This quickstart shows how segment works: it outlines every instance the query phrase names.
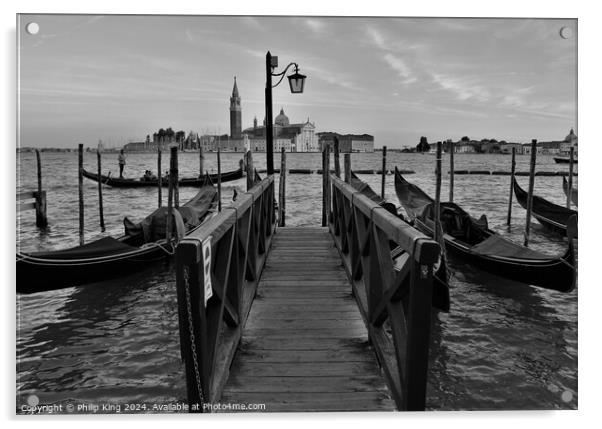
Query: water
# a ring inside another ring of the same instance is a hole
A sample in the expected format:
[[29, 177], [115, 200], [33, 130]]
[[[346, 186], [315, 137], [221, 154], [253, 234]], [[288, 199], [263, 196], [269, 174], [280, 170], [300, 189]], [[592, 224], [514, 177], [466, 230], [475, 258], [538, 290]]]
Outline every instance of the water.
[[[140, 402], [164, 404], [186, 400], [184, 369], [180, 360], [174, 265], [168, 263], [97, 287], [75, 288], [17, 297], [17, 408], [33, 394], [40, 398], [40, 404], [78, 402], [123, 404]], [[577, 291], [564, 295], [504, 280], [451, 258], [451, 313], [437, 315], [433, 325], [427, 407], [433, 410], [538, 409], [577, 409]], [[23, 212], [17, 219], [17, 246], [26, 251], [59, 248], [78, 245], [77, 153], [42, 153], [44, 187], [48, 192], [48, 215], [50, 226], [46, 233], [36, 230], [34, 212]], [[512, 227], [505, 226], [509, 185], [509, 176], [455, 176], [455, 201], [477, 217], [486, 212], [491, 228], [521, 243], [526, 211], [514, 202]], [[85, 178], [86, 240], [123, 233], [123, 215], [139, 220], [157, 206], [157, 189], [103, 189], [106, 233], [99, 233], [97, 184]], [[287, 226], [320, 225], [322, 176], [315, 175], [289, 175], [287, 181]], [[417, 171], [406, 178], [434, 196], [434, 155], [388, 153], [388, 165]], [[455, 155], [456, 169], [510, 170], [510, 157], [502, 155]], [[531, 247], [554, 255], [566, 250], [566, 240], [549, 233], [533, 220]], [[20, 154], [16, 191], [36, 189], [35, 154]], [[565, 203], [561, 177], [536, 177], [535, 193], [559, 204]], [[155, 154], [129, 154], [125, 174], [137, 178], [148, 168], [156, 172]], [[321, 154], [287, 154], [287, 168], [321, 168]], [[353, 154], [352, 162], [355, 169], [380, 169], [381, 154]], [[198, 174], [198, 153], [183, 153], [179, 161], [182, 178]], [[568, 166], [555, 164], [551, 156], [538, 156], [538, 170], [568, 170]], [[223, 201], [228, 205], [235, 187], [243, 192], [246, 179], [223, 184]], [[238, 168], [240, 153], [221, 154], [224, 172]], [[118, 173], [117, 154], [103, 155], [103, 172]], [[96, 171], [96, 153], [85, 153], [84, 163], [87, 170]], [[387, 177], [386, 198], [396, 203], [392, 174]], [[361, 175], [375, 190], [380, 191], [380, 175]], [[528, 171], [529, 156], [517, 156], [517, 171]], [[216, 154], [205, 154], [205, 169], [216, 170]], [[253, 154], [256, 168], [265, 168], [265, 154]], [[180, 197], [182, 202], [194, 195], [195, 189], [181, 188]], [[442, 194], [448, 196], [448, 178], [444, 176]], [[519, 183], [526, 189], [528, 177], [518, 177]], [[162, 171], [168, 170], [168, 159], [163, 159]], [[275, 167], [279, 168], [279, 154], [275, 154]], [[444, 172], [450, 159], [444, 156]]]

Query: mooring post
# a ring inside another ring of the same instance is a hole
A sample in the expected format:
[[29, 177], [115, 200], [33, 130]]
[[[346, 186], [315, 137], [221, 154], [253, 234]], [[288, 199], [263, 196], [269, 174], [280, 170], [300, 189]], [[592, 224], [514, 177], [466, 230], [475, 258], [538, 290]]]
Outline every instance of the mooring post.
[[80, 245], [84, 245], [84, 204], [83, 181], [83, 145], [81, 142], [78, 146], [78, 183], [79, 205], [79, 237]]
[[567, 195], [566, 206], [569, 210], [571, 207], [572, 194], [573, 186], [573, 180], [574, 158], [574, 147], [572, 146], [570, 147], [569, 168], [569, 173], [568, 184]]
[[248, 150], [245, 155], [246, 171], [246, 175], [247, 191], [249, 191], [254, 185], [254, 174], [253, 161], [252, 154], [251, 150]]
[[454, 173], [455, 175], [454, 168], [454, 143], [450, 140], [448, 140], [448, 148], [450, 156], [450, 171], [449, 194], [449, 202], [453, 202], [454, 192]]
[[537, 140], [533, 139], [531, 143], [530, 171], [529, 178], [528, 197], [525, 229], [524, 236], [524, 246], [528, 246], [529, 243], [530, 225], [531, 216], [533, 201], [534, 184], [535, 172], [536, 157], [537, 151]]
[[166, 238], [169, 244], [172, 237], [172, 213], [173, 209], [174, 193], [175, 183], [174, 183], [176, 172], [176, 168], [177, 146], [170, 147], [170, 165], [168, 183], [168, 198], [167, 207], [166, 230]]
[[339, 141], [337, 136], [334, 136], [333, 151], [334, 149], [334, 163], [335, 175], [339, 178], [341, 177], [340, 162], [340, 146]]
[[162, 184], [163, 178], [162, 180], [161, 161], [161, 153], [160, 142], [157, 147], [157, 167], [158, 173], [157, 171], [158, 183], [158, 207], [162, 207]]
[[42, 188], [42, 181], [41, 160], [40, 153], [39, 149], [36, 149], [37, 173], [37, 183], [36, 206], [36, 226], [44, 229], [47, 225], [47, 206], [46, 195]]
[[105, 227], [103, 209], [102, 181], [101, 171], [102, 171], [101, 157], [101, 153], [100, 148], [97, 148], [97, 162], [98, 184], [99, 211], [100, 222], [101, 232], [105, 232]]
[[329, 147], [328, 145], [324, 145], [322, 153], [322, 168], [323, 190], [323, 198], [322, 221], [322, 225], [323, 227], [327, 226], [327, 212], [328, 214], [327, 203], [328, 181], [329, 159], [328, 153]]
[[386, 175], [386, 162], [387, 150], [387, 146], [383, 146], [382, 159], [382, 164], [381, 185], [381, 198], [385, 199], [385, 195]]
[[285, 208], [286, 182], [286, 156], [285, 149], [286, 148], [282, 147], [281, 152], [281, 165], [280, 169], [279, 190], [280, 197], [279, 198], [279, 226], [284, 228], [285, 224], [285, 220], [286, 212]]
[[508, 206], [507, 221], [507, 225], [510, 226], [511, 224], [512, 209], [513, 193], [513, 189], [515, 177], [515, 169], [516, 163], [515, 159], [516, 153], [516, 148], [512, 146], [511, 164], [511, 168], [509, 198]]
[[221, 212], [222, 208], [222, 201], [221, 180], [221, 151], [219, 146], [218, 145], [217, 152], [217, 166], [218, 182], [217, 186], [218, 190], [218, 211]]
[[204, 160], [203, 149], [201, 144], [199, 140], [199, 177], [202, 178], [203, 176], [204, 164]]
[[173, 164], [173, 172], [169, 172], [171, 177], [173, 175], [174, 199], [174, 205], [175, 209], [179, 209], [179, 176], [178, 153], [178, 148], [176, 147], [175, 153], [172, 148], [172, 153], [174, 153], [172, 164]]
[[349, 153], [345, 153], [344, 156], [344, 167], [345, 177], [344, 181], [347, 183], [350, 183], [351, 177], [351, 154]]
[[440, 207], [441, 191], [442, 159], [442, 141], [437, 142], [436, 157], [436, 181], [435, 204], [435, 241], [441, 243], [442, 239], [441, 232]]

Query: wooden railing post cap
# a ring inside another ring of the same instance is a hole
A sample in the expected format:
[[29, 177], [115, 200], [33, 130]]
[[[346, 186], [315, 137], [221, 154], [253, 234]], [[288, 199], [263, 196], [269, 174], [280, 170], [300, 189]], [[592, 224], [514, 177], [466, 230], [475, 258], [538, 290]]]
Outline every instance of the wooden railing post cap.
[[414, 259], [421, 264], [434, 264], [438, 261], [440, 254], [441, 249], [439, 244], [435, 240], [424, 238], [416, 240], [414, 247]]
[[182, 258], [182, 260], [189, 260], [192, 256], [192, 262], [199, 263], [202, 259], [202, 241], [198, 239], [194, 238], [183, 238], [178, 244], [176, 248], [176, 258]]

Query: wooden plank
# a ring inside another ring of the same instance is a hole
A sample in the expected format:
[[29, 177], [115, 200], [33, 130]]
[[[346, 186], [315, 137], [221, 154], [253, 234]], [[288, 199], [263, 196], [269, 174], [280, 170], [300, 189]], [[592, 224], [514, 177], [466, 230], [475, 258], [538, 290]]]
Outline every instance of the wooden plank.
[[345, 347], [363, 344], [368, 346], [368, 340], [367, 336], [356, 338], [327, 338], [305, 337], [293, 338], [287, 337], [283, 338], [273, 337], [267, 338], [248, 335], [244, 334], [241, 343], [241, 349], [268, 350], [299, 350], [303, 351], [310, 350], [340, 350]]
[[[301, 376], [311, 378], [319, 378], [325, 376], [339, 376], [379, 374], [378, 366], [373, 361], [369, 362], [311, 362], [307, 363], [295, 362], [250, 362], [242, 360], [237, 360], [236, 363], [237, 374], [249, 376], [257, 376], [262, 377], [269, 374], [270, 376], [295, 377]], [[319, 379], [315, 382], [321, 382]]]
[[316, 320], [312, 318], [278, 319], [274, 320], [266, 319], [254, 319], [248, 321], [244, 330], [251, 331], [254, 329], [270, 329], [274, 327], [284, 330], [290, 330], [305, 329], [309, 330], [318, 329], [341, 329], [345, 328], [356, 329], [366, 329], [362, 319], [350, 320]]
[[[272, 412], [293, 411], [297, 412], [332, 411], [387, 410], [393, 410], [388, 393], [382, 392], [342, 392], [335, 395], [329, 392], [323, 393], [291, 393], [271, 392], [269, 393], [249, 393], [245, 394], [245, 402], [253, 404], [265, 404], [265, 410], [262, 412]], [[229, 402], [236, 403], [238, 400], [236, 395], [224, 395], [222, 402]]]
[[[256, 377], [243, 376], [238, 374], [232, 376], [228, 385], [228, 390], [223, 393], [226, 395], [242, 392], [247, 393], [258, 393], [263, 391], [267, 391], [275, 393], [282, 392], [296, 392], [300, 393], [305, 392], [311, 392], [315, 393], [326, 392], [334, 393], [353, 392], [375, 392], [379, 391], [388, 393], [387, 387], [383, 384], [382, 377], [373, 375], [349, 376], [324, 376], [326, 383], [316, 383], [315, 379], [303, 377], [266, 377], [263, 384], [257, 384]], [[323, 353], [318, 350], [316, 353]]]

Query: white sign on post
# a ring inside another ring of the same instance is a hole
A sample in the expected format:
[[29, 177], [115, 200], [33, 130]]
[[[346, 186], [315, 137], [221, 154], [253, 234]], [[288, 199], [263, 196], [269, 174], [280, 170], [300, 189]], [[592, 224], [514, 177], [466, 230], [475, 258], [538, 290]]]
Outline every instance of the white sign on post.
[[202, 242], [203, 267], [204, 271], [204, 304], [206, 308], [208, 299], [212, 297], [211, 269], [211, 236], [210, 236]]

